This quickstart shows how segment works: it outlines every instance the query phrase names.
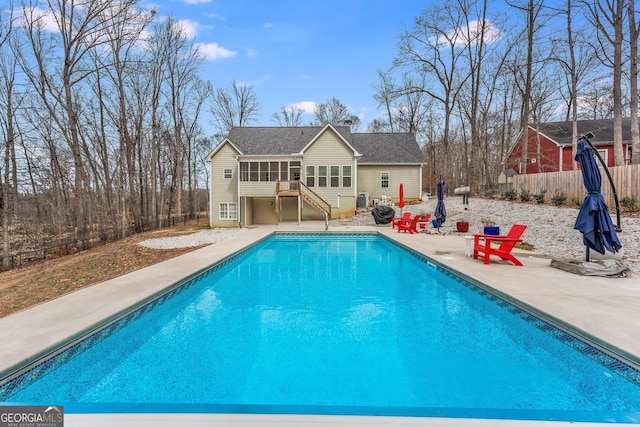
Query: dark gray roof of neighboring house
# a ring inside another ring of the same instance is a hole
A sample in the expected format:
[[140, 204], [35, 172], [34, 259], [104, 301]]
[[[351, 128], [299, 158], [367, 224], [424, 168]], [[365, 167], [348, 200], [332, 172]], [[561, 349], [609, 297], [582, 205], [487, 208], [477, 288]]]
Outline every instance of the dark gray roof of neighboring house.
[[416, 141], [414, 134], [408, 133], [354, 133], [352, 136], [352, 145], [363, 155], [359, 162], [360, 164], [395, 163], [424, 163], [424, 156]]
[[[303, 126], [301, 127], [236, 127], [232, 128], [227, 138], [245, 155], [287, 155], [300, 152], [325, 128], [318, 126]], [[359, 163], [424, 163], [424, 157], [417, 143], [414, 135], [409, 133], [352, 133], [349, 126], [338, 126], [333, 128], [356, 150], [363, 155]]]
[[[588, 140], [594, 145], [608, 145], [613, 143], [613, 119], [602, 119], [600, 120], [578, 120], [577, 125], [578, 135], [583, 135], [589, 132], [593, 133], [594, 137]], [[571, 145], [572, 141], [572, 121], [567, 122], [552, 122], [540, 124], [539, 131], [556, 142], [561, 145]], [[622, 123], [623, 141], [631, 141], [631, 134], [630, 119], [623, 119]], [[534, 129], [537, 128], [533, 125], [529, 125]]]

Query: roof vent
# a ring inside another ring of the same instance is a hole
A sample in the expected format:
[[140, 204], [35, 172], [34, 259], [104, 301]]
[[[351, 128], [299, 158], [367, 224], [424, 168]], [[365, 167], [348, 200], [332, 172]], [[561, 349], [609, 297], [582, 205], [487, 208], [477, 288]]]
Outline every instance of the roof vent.
[[351, 126], [353, 123], [354, 122], [350, 119], [346, 119], [345, 121], [344, 119], [344, 125], [347, 126]]

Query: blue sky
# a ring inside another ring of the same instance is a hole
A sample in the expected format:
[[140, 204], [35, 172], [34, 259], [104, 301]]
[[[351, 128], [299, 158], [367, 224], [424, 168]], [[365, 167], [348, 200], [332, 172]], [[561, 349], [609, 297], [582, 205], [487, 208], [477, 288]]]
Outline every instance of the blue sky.
[[233, 81], [253, 84], [262, 108], [259, 120], [251, 125], [276, 126], [270, 117], [283, 106], [304, 103], [310, 111], [302, 117], [305, 123], [312, 120], [312, 105], [335, 97], [361, 118], [363, 131], [370, 121], [379, 116], [370, 85], [377, 82], [377, 69], [387, 69], [396, 53], [396, 43], [404, 25], [411, 26], [414, 18], [420, 14], [426, 3], [412, 0], [315, 0], [311, 1], [279, 0], [162, 0], [156, 4], [160, 15], [172, 15], [179, 20], [184, 20], [184, 25], [208, 57], [202, 76], [216, 87], [229, 87]]

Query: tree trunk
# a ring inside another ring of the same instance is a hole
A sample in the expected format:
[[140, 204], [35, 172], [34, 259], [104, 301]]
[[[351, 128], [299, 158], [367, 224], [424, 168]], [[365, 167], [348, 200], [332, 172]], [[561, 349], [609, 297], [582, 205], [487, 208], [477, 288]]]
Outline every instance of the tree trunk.
[[638, 41], [639, 29], [636, 24], [635, 17], [635, 0], [629, 0], [628, 11], [630, 42], [630, 108], [632, 144], [632, 148], [631, 163], [636, 164], [640, 164], [640, 132], [638, 116]]

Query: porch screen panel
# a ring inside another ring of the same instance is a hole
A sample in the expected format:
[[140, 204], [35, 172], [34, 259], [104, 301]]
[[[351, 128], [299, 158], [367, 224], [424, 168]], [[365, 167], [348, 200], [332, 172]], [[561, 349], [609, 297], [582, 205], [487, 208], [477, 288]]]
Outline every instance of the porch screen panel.
[[288, 171], [289, 173], [289, 166], [288, 162], [280, 162], [280, 180], [286, 181], [289, 180]]
[[269, 162], [259, 162], [259, 173], [260, 179], [258, 179], [262, 182], [266, 182], [269, 181]]
[[279, 178], [279, 162], [270, 162], [269, 175], [269, 180], [272, 181], [277, 181]]
[[259, 166], [257, 162], [249, 162], [249, 181], [256, 182], [259, 180], [258, 168]]
[[249, 181], [249, 163], [247, 162], [241, 162], [239, 166], [240, 172], [240, 181], [244, 182]]

